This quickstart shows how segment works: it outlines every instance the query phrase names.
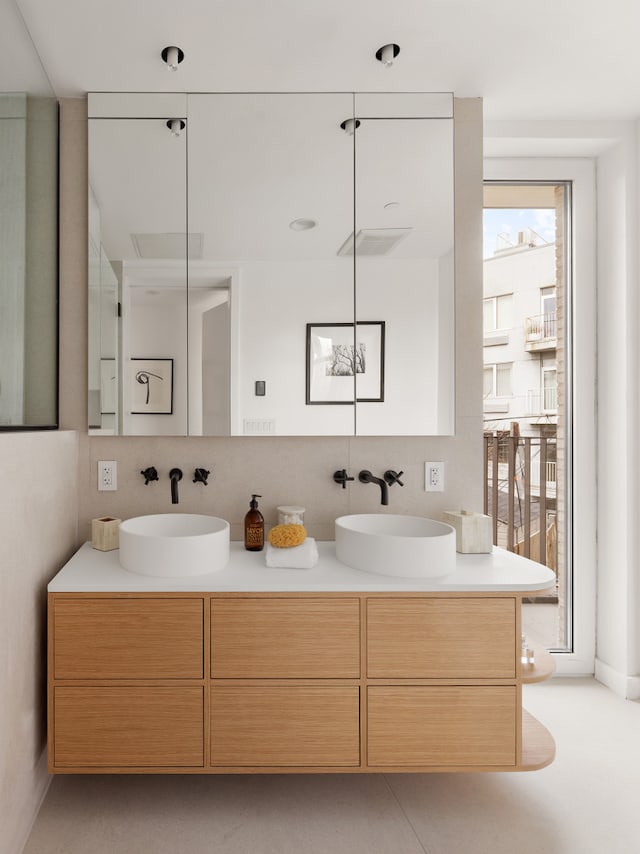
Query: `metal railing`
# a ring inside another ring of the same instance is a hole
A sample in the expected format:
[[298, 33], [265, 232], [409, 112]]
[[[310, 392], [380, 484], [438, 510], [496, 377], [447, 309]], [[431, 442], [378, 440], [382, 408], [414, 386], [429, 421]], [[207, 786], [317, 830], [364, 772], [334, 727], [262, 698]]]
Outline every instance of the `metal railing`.
[[493, 543], [533, 559], [556, 570], [557, 565], [557, 542], [555, 526], [557, 465], [556, 460], [556, 438], [521, 437], [501, 434], [485, 434], [484, 441], [485, 478], [484, 487], [484, 511], [493, 520]]
[[525, 343], [530, 344], [557, 339], [557, 311], [527, 317], [525, 321]]

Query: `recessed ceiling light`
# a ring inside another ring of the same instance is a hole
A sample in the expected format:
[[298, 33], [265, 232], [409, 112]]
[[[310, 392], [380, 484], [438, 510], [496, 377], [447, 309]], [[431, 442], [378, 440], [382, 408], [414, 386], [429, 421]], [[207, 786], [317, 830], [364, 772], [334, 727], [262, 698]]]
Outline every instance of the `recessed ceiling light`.
[[400, 51], [400, 46], [394, 43], [390, 43], [383, 46], [376, 51], [375, 56], [383, 64], [385, 68], [390, 68]]
[[178, 66], [184, 59], [184, 53], [178, 46], [167, 46], [162, 50], [161, 55], [162, 59], [167, 65], [168, 69], [175, 72], [178, 68]]
[[318, 225], [317, 221], [309, 218], [298, 218], [289, 223], [289, 227], [295, 231], [304, 231], [312, 229]]
[[166, 125], [175, 137], [179, 137], [182, 131], [186, 126], [185, 120], [180, 119], [171, 119], [166, 122]]
[[360, 120], [352, 118], [348, 118], [339, 125], [345, 132], [349, 136], [353, 135], [355, 131], [360, 125]]

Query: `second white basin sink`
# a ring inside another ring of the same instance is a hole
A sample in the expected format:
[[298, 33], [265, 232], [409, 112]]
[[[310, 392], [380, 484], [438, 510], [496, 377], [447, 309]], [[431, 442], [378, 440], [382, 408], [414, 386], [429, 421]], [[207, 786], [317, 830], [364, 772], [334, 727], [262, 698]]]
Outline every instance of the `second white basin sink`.
[[407, 577], [435, 577], [447, 575], [456, 569], [456, 530], [448, 524], [416, 516], [376, 514], [357, 514], [337, 518], [335, 524], [336, 555], [339, 560], [351, 567], [381, 575]]
[[120, 563], [127, 570], [144, 575], [160, 577], [183, 577], [207, 574], [222, 569], [229, 561], [230, 524], [225, 520], [214, 516], [177, 513], [149, 515], [131, 518], [121, 523], [119, 530]]

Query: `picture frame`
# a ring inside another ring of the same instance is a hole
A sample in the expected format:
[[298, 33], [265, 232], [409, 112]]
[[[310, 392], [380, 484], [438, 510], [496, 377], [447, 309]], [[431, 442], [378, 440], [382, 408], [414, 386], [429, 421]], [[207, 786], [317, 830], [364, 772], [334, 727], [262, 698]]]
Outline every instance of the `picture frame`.
[[100, 414], [115, 414], [116, 410], [117, 378], [117, 367], [115, 358], [100, 358]]
[[130, 376], [131, 414], [173, 414], [173, 358], [138, 358], [130, 359]]
[[385, 321], [360, 321], [355, 324], [355, 334], [353, 323], [310, 323], [306, 325], [306, 405], [352, 405], [356, 402], [384, 402], [385, 325]]

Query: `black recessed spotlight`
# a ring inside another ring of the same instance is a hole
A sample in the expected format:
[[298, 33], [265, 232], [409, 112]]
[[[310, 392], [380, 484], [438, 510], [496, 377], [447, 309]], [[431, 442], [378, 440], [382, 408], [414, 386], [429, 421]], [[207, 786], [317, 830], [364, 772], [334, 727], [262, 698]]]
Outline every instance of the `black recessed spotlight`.
[[379, 48], [375, 54], [376, 59], [380, 61], [387, 68], [391, 66], [398, 55], [400, 51], [400, 46], [394, 43], [389, 43]]
[[166, 46], [161, 53], [161, 57], [171, 71], [177, 71], [179, 63], [181, 63], [184, 59], [184, 53], [178, 46]]

